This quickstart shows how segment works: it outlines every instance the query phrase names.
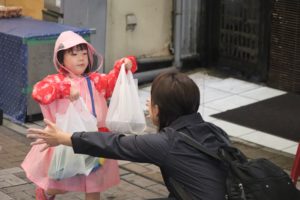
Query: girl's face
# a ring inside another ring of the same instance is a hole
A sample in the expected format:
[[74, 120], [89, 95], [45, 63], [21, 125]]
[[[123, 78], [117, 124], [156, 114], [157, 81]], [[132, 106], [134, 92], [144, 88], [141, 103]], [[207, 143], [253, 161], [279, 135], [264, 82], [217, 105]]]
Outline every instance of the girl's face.
[[63, 61], [63, 65], [76, 75], [80, 76], [81, 75], [84, 73], [88, 65], [88, 53], [86, 49], [72, 48], [72, 50], [68, 50], [64, 52]]

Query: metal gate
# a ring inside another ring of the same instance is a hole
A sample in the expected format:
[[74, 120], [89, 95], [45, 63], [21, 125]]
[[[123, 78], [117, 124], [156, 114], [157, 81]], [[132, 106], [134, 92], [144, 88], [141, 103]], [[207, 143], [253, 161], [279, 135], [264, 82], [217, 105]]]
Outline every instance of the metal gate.
[[269, 77], [268, 84], [273, 87], [294, 92], [300, 93], [300, 0], [283, 0], [279, 1], [273, 0], [272, 11], [272, 27], [270, 56], [270, 64]]
[[215, 36], [217, 41], [216, 54], [218, 66], [223, 66], [238, 70], [243, 73], [246, 77], [253, 78], [260, 80], [265, 80], [267, 76], [267, 69], [269, 36], [270, 6], [269, 0], [219, 0], [219, 15], [216, 32], [218, 33]]

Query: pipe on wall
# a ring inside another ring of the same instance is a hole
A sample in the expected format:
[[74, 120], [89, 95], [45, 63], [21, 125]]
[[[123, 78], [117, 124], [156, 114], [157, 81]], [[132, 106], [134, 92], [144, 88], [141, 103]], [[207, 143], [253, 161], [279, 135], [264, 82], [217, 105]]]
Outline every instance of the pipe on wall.
[[174, 56], [167, 57], [155, 59], [151, 58], [145, 59], [140, 59], [141, 64], [142, 63], [148, 63], [168, 60], [173, 59], [173, 66], [166, 68], [154, 70], [147, 71], [134, 74], [134, 77], [138, 79], [139, 80], [139, 84], [144, 83], [150, 82], [159, 74], [163, 72], [170, 71], [176, 71], [180, 70], [182, 66], [181, 49], [181, 41], [182, 17], [183, 1], [181, 0], [174, 0], [174, 17], [175, 21], [174, 26], [174, 37], [173, 41], [174, 45]]
[[138, 63], [145, 64], [153, 63], [164, 62], [173, 61], [174, 57], [175, 56], [170, 55], [172, 56], [157, 57], [145, 58], [139, 58], [137, 59]]
[[180, 69], [182, 67], [181, 56], [181, 38], [182, 20], [182, 0], [174, 0], [175, 7], [174, 14], [175, 22], [174, 41], [174, 59], [173, 66]]
[[178, 68], [172, 66], [172, 67], [165, 68], [154, 70], [147, 71], [133, 74], [134, 78], [138, 79], [139, 83], [139, 84], [148, 83], [152, 81], [155, 77], [161, 73], [169, 71], [178, 71]]

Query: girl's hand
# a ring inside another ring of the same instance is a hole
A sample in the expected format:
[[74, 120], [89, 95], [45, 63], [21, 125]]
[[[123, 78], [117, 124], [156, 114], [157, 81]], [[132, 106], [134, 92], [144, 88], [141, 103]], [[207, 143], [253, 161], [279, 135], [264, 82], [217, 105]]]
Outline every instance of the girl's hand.
[[74, 101], [78, 99], [80, 96], [79, 90], [77, 88], [74, 82], [71, 78], [67, 77], [66, 79], [69, 83], [70, 81], [71, 86], [70, 91], [70, 95], [69, 97], [70, 101]]
[[40, 129], [32, 128], [28, 129], [28, 132], [27, 137], [29, 138], [36, 139], [36, 141], [32, 142], [31, 145], [47, 144], [46, 145], [41, 151], [43, 151], [47, 149], [49, 147], [57, 146], [61, 144], [69, 146], [72, 146], [71, 138], [71, 134], [67, 133], [64, 132], [57, 128], [55, 124], [46, 119], [44, 121], [46, 125], [47, 125], [45, 129]]
[[79, 90], [75, 87], [73, 86], [75, 85], [71, 85], [70, 92], [70, 96], [69, 97], [70, 101], [73, 101], [77, 100], [80, 96]]
[[71, 84], [69, 97], [70, 101], [74, 101], [78, 99], [80, 96], [79, 90], [77, 88], [73, 80], [71, 79], [73, 78], [67, 77], [66, 76], [65, 81], [66, 81]]
[[125, 65], [125, 69], [127, 70], [131, 70], [132, 66], [132, 61], [129, 59], [125, 57], [121, 59], [121, 63], [122, 61]]

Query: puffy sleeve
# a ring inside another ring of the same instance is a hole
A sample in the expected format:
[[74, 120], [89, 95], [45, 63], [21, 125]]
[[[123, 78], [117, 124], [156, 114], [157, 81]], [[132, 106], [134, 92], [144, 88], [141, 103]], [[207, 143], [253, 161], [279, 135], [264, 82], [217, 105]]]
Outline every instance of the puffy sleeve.
[[33, 99], [39, 103], [40, 104], [45, 105], [49, 104], [58, 99], [67, 98], [70, 94], [71, 83], [68, 81], [63, 80], [65, 79], [64, 75], [60, 74], [56, 74], [54, 75], [50, 75], [35, 84], [33, 90], [32, 95]]
[[[107, 98], [111, 97], [113, 91], [115, 86], [115, 84], [119, 74], [121, 66], [123, 62], [120, 60], [119, 60], [115, 62], [114, 67], [108, 74], [92, 73], [90, 74], [90, 78], [93, 82], [98, 92], [104, 95], [105, 98]], [[129, 59], [130, 59], [132, 63], [132, 66], [131, 70], [133, 74], [137, 69], [137, 65], [136, 58], [133, 56], [132, 56], [125, 57]]]

